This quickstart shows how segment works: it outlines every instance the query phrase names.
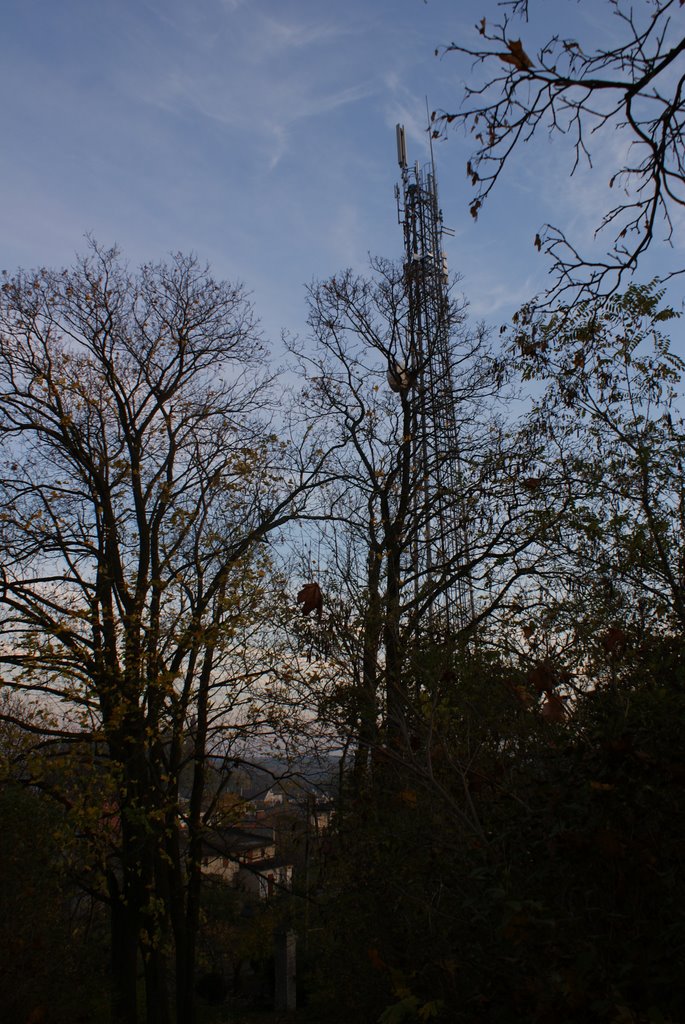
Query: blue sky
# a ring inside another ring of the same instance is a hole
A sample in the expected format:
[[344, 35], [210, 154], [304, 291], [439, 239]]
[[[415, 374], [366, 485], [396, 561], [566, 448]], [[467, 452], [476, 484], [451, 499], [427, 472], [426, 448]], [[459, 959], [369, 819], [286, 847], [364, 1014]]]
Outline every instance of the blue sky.
[[[392, 189], [397, 178], [394, 125], [406, 125], [410, 161], [427, 159], [426, 96], [431, 108], [457, 108], [467, 66], [452, 55], [436, 60], [434, 50], [454, 39], [477, 41], [475, 24], [495, 7], [494, 0], [239, 0], [4, 0], [0, 55], [0, 82], [4, 99], [0, 178], [3, 197], [0, 218], [0, 267], [70, 264], [89, 231], [103, 244], [117, 243], [131, 264], [162, 258], [171, 251], [193, 251], [210, 262], [216, 276], [243, 281], [252, 294], [268, 338], [276, 341], [281, 328], [304, 334], [304, 284], [348, 266], [363, 270], [368, 253], [400, 257], [402, 242]], [[435, 148], [444, 223], [456, 230], [447, 247], [451, 269], [460, 271], [473, 314], [497, 326], [544, 284], [546, 263], [533, 247], [534, 234], [546, 220], [589, 230], [606, 181], [601, 161], [620, 140], [605, 140], [597, 155], [599, 171], [567, 181], [569, 152], [543, 142], [522, 153], [476, 224], [468, 214], [469, 185], [465, 173], [469, 141], [455, 135]], [[599, 5], [557, 0], [536, 5], [544, 14], [521, 32], [529, 52], [556, 28], [593, 42], [612, 32], [611, 23], [598, 17]], [[658, 265], [658, 257], [640, 276], [647, 277]]]

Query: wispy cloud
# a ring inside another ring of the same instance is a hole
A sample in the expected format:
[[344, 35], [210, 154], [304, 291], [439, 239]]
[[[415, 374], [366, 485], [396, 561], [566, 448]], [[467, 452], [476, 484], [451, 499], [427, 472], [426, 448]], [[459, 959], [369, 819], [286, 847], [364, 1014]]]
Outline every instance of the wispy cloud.
[[368, 258], [369, 240], [366, 231], [366, 223], [360, 214], [359, 208], [348, 203], [338, 207], [332, 225], [329, 229], [328, 242], [330, 250], [335, 253], [340, 267], [359, 267], [365, 265]]
[[349, 24], [343, 25], [339, 22], [310, 23], [302, 21], [287, 21], [265, 16], [260, 21], [260, 29], [261, 49], [270, 51], [298, 49], [341, 40], [355, 34], [357, 30]]
[[287, 153], [296, 128], [303, 121], [326, 116], [368, 97], [378, 90], [378, 82], [367, 76], [359, 81], [336, 49], [336, 43], [353, 31], [329, 22], [317, 24], [251, 16], [235, 29], [239, 38], [232, 43], [232, 60], [227, 61], [220, 42], [209, 51], [203, 45], [187, 46], [172, 69], [151, 63], [121, 85], [139, 100], [167, 113], [208, 119], [228, 129], [241, 132], [241, 147], [248, 155], [251, 148], [262, 153], [261, 163], [271, 170], [275, 169]]
[[519, 308], [533, 296], [540, 287], [540, 281], [530, 274], [524, 274], [520, 280], [504, 280], [500, 270], [489, 270], [482, 266], [468, 271], [464, 280], [464, 289], [469, 301], [469, 311], [474, 318], [481, 318], [490, 322], [499, 317], [508, 319], [513, 311]]

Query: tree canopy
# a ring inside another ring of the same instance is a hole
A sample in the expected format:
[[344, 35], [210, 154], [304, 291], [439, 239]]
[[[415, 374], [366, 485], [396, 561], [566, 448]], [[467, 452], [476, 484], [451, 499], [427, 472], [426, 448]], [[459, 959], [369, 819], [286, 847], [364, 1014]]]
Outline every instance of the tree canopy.
[[[164, 942], [173, 935], [179, 1017], [192, 1020], [193, 947], [199, 912], [199, 847], [204, 807], [204, 758], [212, 728], [243, 729], [259, 684], [269, 677], [253, 637], [267, 563], [264, 538], [304, 511], [323, 459], [320, 452], [309, 464], [302, 448], [279, 440], [269, 424], [270, 381], [253, 311], [241, 287], [216, 282], [195, 258], [179, 256], [131, 274], [114, 251], [96, 247], [71, 270], [24, 272], [5, 278], [0, 295], [0, 660], [3, 684], [42, 701], [53, 717], [39, 732], [56, 743], [67, 743], [105, 762], [117, 839], [103, 865], [103, 896], [110, 901], [115, 962], [115, 1018], [135, 1020], [138, 945], [144, 954], [149, 1021], [167, 1019]], [[179, 777], [190, 759], [194, 768], [188, 808], [179, 805]]]

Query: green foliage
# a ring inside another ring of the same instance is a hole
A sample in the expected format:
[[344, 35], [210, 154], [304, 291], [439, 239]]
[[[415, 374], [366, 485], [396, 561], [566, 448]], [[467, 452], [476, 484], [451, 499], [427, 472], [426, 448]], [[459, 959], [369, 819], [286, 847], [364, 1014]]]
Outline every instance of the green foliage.
[[[465, 675], [463, 692], [455, 682], [452, 719], [445, 708], [434, 732], [443, 734], [445, 756], [432, 759], [432, 776], [422, 769], [417, 755], [408, 754], [377, 771], [375, 794], [351, 805], [337, 835], [317, 951], [319, 1012], [328, 1019], [381, 1021], [518, 1022], [525, 1020], [571, 1024], [682, 1020], [685, 1006], [675, 952], [685, 941], [685, 885], [679, 867], [685, 842], [684, 763], [681, 738], [685, 717], [685, 693], [680, 676], [665, 668], [659, 682], [645, 684], [640, 676], [578, 698], [566, 723], [544, 723], [533, 706], [506, 717], [503, 680], [481, 665], [480, 697]], [[335, 1010], [342, 991], [346, 993], [345, 1012]]]
[[204, 887], [203, 898], [203, 918], [200, 938], [204, 961], [203, 966], [214, 968], [218, 966], [224, 969], [228, 975], [239, 973], [244, 962], [267, 961], [273, 954], [273, 931], [280, 922], [282, 913], [277, 900], [264, 901], [255, 896], [237, 891], [218, 880], [210, 879]]
[[3, 781], [0, 785], [0, 905], [2, 909], [0, 920], [0, 1018], [8, 1022], [24, 1022], [32, 1015], [48, 1024], [73, 1024], [106, 1018], [107, 1013], [107, 928], [102, 913], [74, 883], [67, 873], [59, 838], [63, 830], [62, 815], [53, 802], [17, 782]]
[[[522, 604], [536, 604], [536, 635], [554, 635], [557, 647], [569, 645], [578, 676], [616, 681], [646, 662], [644, 648], [685, 630], [682, 569], [685, 438], [682, 397], [683, 361], [673, 350], [663, 326], [679, 315], [670, 307], [662, 307], [664, 292], [653, 283], [633, 287], [601, 303], [583, 302], [541, 318], [529, 307], [518, 314], [509, 354], [524, 380], [535, 382], [537, 392], [527, 427], [534, 453], [541, 546], [535, 600], [528, 589]], [[618, 646], [609, 635], [619, 629], [625, 640]]]
[[[224, 824], [243, 812], [216, 784], [203, 761], [213, 734], [222, 751], [233, 729], [239, 737], [295, 732], [298, 674], [304, 691], [319, 690], [320, 717], [359, 744], [333, 832], [307, 861], [300, 925], [314, 1013], [329, 1021], [577, 1024], [678, 1021], [685, 1011], [673, 954], [685, 942], [685, 884], [678, 869], [685, 847], [681, 737], [685, 716], [683, 538], [685, 427], [677, 409], [682, 367], [661, 327], [676, 316], [653, 286], [643, 286], [598, 306], [580, 304], [539, 322], [524, 310], [512, 345], [522, 376], [541, 387], [533, 412], [521, 433], [500, 430], [471, 483], [472, 569], [480, 617], [491, 616], [477, 637], [434, 639], [436, 631], [401, 568], [409, 537], [423, 538], [420, 521], [409, 522], [393, 488], [389, 451], [408, 459], [408, 427], [382, 388], [389, 348], [368, 376], [363, 347], [328, 351], [313, 379], [323, 414], [329, 405], [362, 461], [340, 455], [329, 513], [352, 524], [349, 559], [338, 560], [319, 639], [320, 663], [309, 672], [282, 662], [279, 613], [264, 609], [269, 558], [253, 546], [301, 512], [318, 476], [299, 467], [290, 486], [270, 466], [286, 454], [254, 419], [255, 442], [247, 447], [233, 424], [254, 412], [262, 393], [207, 381], [224, 359], [225, 337], [211, 323], [196, 343], [197, 376], [168, 411], [146, 368], [161, 345], [184, 379], [189, 340], [180, 328], [117, 360], [99, 349], [100, 328], [85, 333], [80, 360], [65, 342], [52, 353], [60, 376], [49, 381], [19, 329], [3, 355], [5, 393], [14, 404], [1, 425], [9, 453], [16, 432], [35, 431], [26, 462], [3, 464], [3, 542], [16, 570], [3, 654], [14, 687], [60, 700], [64, 718], [23, 717], [9, 705], [0, 713], [2, 773], [38, 783], [68, 810], [49, 809], [37, 791], [6, 781], [0, 793], [0, 875], [9, 958], [2, 966], [7, 1019], [22, 1019], [47, 1002], [56, 1024], [98, 1003], [81, 976], [101, 980], [99, 913], [76, 898], [75, 876], [112, 909], [112, 927], [129, 940], [113, 972], [120, 1019], [132, 1019], [141, 962], [146, 972], [149, 1020], [160, 1019], [170, 953], [192, 949], [197, 930], [203, 967], [237, 981], [245, 961], [268, 968], [274, 927], [286, 916], [277, 900], [264, 905], [202, 880], [197, 853], [207, 815]], [[371, 389], [351, 427], [347, 399], [326, 368], [334, 357]], [[129, 417], [121, 392], [160, 414], [139, 460], [148, 484], [123, 450], [138, 445], [138, 413]], [[56, 477], [46, 437], [65, 465], [78, 456], [86, 466], [78, 502]], [[175, 979], [181, 1020], [190, 1021], [195, 973], [191, 955]], [[118, 454], [101, 474], [100, 435], [78, 416], [103, 416]], [[252, 324], [239, 293], [235, 361], [245, 370]], [[11, 324], [39, 290], [20, 278], [5, 294]], [[82, 381], [89, 366], [90, 381], [122, 375], [106, 407]], [[93, 287], [80, 301], [86, 320], [111, 294]], [[48, 539], [60, 582], [41, 577]], [[467, 389], [474, 407], [494, 369], [488, 361], [481, 382]], [[75, 289], [63, 283], [55, 293], [69, 310]], [[160, 271], [148, 268], [139, 285], [146, 296]], [[53, 421], [66, 395], [73, 410]], [[15, 385], [23, 352], [25, 385]], [[362, 286], [349, 279], [348, 303]], [[174, 270], [186, 282], [193, 264]], [[116, 270], [123, 296], [132, 287]], [[44, 419], [33, 423], [39, 395]], [[404, 296], [401, 273], [392, 287]]]

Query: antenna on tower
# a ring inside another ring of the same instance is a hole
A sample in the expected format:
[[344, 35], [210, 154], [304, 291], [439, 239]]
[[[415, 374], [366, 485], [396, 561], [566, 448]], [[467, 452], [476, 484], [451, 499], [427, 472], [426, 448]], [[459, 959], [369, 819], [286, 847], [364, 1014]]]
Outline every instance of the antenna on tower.
[[397, 124], [396, 129], [397, 157], [400, 168], [404, 170], [407, 166], [406, 143], [404, 126]]
[[427, 128], [429, 143], [431, 165], [431, 169], [433, 177], [433, 181], [435, 182], [435, 163], [433, 141], [432, 121], [431, 120], [427, 95], [425, 98], [427, 122]]

